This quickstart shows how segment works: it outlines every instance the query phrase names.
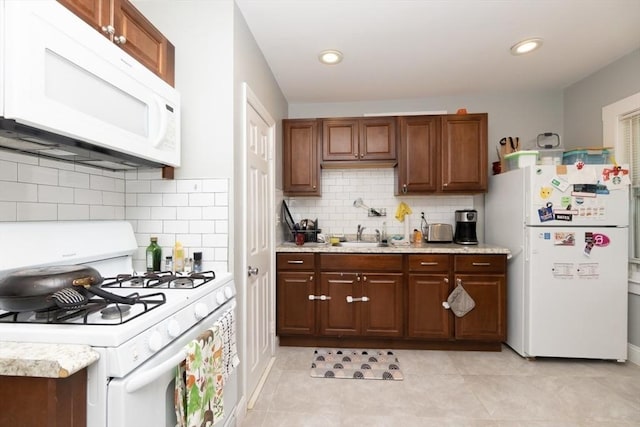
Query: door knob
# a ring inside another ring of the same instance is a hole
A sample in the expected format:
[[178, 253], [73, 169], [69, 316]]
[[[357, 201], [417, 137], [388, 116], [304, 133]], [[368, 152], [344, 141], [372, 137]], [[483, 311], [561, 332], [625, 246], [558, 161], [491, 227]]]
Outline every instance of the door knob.
[[259, 271], [259, 269], [257, 268], [253, 268], [250, 266], [248, 266], [248, 275], [249, 277], [253, 275], [258, 275]]

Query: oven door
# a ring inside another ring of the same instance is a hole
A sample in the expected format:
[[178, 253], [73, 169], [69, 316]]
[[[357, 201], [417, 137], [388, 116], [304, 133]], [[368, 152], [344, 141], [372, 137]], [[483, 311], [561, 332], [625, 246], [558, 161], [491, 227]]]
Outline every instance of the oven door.
[[[177, 366], [185, 359], [185, 346], [214, 324], [228, 309], [235, 306], [235, 298], [226, 303], [155, 355], [124, 378], [114, 378], [109, 382], [107, 394], [107, 427], [132, 427], [136, 426], [175, 427], [177, 423], [174, 405], [175, 379]], [[216, 425], [223, 426], [232, 426], [235, 422], [235, 409], [238, 397], [238, 389], [237, 370], [235, 370], [225, 383], [223, 392], [224, 416], [223, 422]]]

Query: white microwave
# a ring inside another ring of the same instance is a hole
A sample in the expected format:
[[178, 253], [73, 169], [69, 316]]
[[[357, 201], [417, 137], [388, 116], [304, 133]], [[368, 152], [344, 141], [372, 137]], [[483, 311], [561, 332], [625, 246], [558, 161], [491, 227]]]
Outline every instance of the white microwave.
[[0, 0], [0, 148], [115, 170], [141, 167], [180, 166], [180, 96], [176, 90], [55, 0], [26, 1], [22, 0]]

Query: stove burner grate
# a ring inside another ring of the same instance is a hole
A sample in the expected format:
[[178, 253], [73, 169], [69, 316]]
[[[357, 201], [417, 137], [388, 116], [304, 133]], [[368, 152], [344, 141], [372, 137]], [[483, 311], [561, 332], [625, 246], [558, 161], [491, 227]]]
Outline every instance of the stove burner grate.
[[197, 273], [182, 274], [169, 271], [160, 272], [146, 273], [144, 275], [132, 274], [120, 274], [114, 277], [105, 279], [101, 286], [103, 288], [148, 288], [171, 289], [194, 289], [207, 283], [215, 278], [215, 271], [209, 271]]
[[100, 311], [102, 318], [110, 320], [118, 319], [122, 319], [130, 314], [131, 306], [127, 305], [118, 304], [114, 304], [106, 307]]
[[[35, 312], [12, 312], [0, 313], [0, 323], [6, 322], [13, 323], [33, 323], [87, 325], [106, 325], [123, 324], [137, 318], [166, 303], [166, 297], [162, 292], [143, 295], [135, 293], [126, 296], [136, 302], [132, 304], [114, 303], [99, 297], [94, 297], [88, 300], [82, 307], [59, 308]], [[90, 314], [105, 311], [110, 315], [112, 310], [119, 311], [114, 317], [107, 317], [103, 314], [97, 318], [91, 317]], [[143, 309], [136, 314], [130, 316], [129, 312], [133, 306], [139, 306]], [[119, 308], [109, 308], [115, 306]]]

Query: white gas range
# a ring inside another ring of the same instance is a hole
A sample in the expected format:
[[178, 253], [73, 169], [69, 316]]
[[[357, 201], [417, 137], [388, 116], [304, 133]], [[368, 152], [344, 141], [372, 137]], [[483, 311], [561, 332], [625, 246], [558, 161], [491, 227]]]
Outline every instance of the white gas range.
[[[207, 271], [187, 275], [170, 272], [138, 273], [133, 270], [132, 255], [138, 248], [130, 223], [119, 221], [72, 222], [0, 223], [0, 235], [4, 244], [0, 247], [0, 279], [18, 271], [64, 265], [83, 265], [97, 270], [102, 277], [101, 290], [136, 302], [132, 304], [112, 303], [104, 298], [88, 293], [87, 302], [64, 310], [53, 309], [10, 312], [0, 309], [0, 335], [3, 341], [80, 344], [90, 345], [100, 356], [99, 360], [88, 368], [87, 401], [87, 425], [91, 427], [176, 426], [173, 396], [175, 369], [186, 357], [185, 346], [222, 317], [235, 310], [235, 285], [231, 273]], [[237, 398], [237, 376], [234, 372], [225, 382], [224, 397], [225, 412], [224, 425], [234, 425], [233, 414]]]

